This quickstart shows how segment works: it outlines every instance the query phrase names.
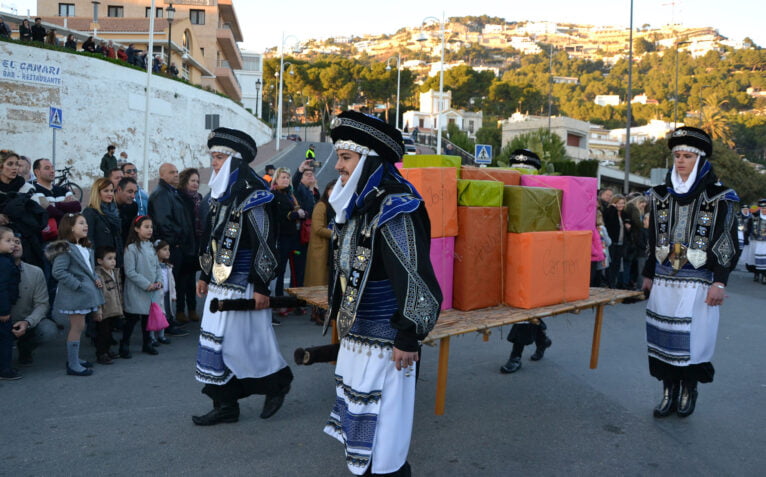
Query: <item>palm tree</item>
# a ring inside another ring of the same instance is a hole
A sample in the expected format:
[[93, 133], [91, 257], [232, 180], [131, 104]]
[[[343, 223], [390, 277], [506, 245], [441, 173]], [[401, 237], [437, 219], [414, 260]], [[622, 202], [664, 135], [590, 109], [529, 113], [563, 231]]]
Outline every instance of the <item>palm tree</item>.
[[728, 124], [729, 120], [726, 114], [721, 108], [728, 103], [728, 99], [722, 98], [720, 93], [716, 92], [707, 96], [700, 108], [700, 117], [698, 120], [699, 127], [707, 132], [714, 139], [719, 140], [730, 147], [734, 147], [733, 134]]

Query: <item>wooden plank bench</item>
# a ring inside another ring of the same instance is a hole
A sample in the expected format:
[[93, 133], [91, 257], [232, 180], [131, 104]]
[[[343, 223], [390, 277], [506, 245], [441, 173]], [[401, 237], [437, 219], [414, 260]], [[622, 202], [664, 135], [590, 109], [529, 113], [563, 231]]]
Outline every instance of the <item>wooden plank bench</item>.
[[[450, 338], [469, 333], [482, 333], [484, 341], [488, 341], [491, 328], [499, 327], [569, 313], [579, 314], [583, 310], [596, 308], [590, 362], [590, 369], [597, 369], [604, 309], [606, 305], [612, 305], [629, 298], [637, 298], [643, 296], [643, 292], [601, 288], [590, 288], [590, 296], [586, 299], [527, 310], [505, 306], [499, 306], [470, 311], [448, 310], [441, 312], [438, 322], [423, 343], [429, 345], [439, 345], [435, 414], [443, 415], [445, 410]], [[324, 309], [328, 308], [326, 285], [314, 287], [288, 288], [287, 292], [305, 301], [309, 304]], [[337, 335], [333, 324], [333, 342], [337, 342]]]

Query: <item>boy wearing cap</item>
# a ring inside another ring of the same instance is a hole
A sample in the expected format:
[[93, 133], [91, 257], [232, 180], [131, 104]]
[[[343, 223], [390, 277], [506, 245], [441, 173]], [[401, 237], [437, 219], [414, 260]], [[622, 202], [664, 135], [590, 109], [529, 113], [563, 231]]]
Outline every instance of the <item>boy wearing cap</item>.
[[646, 330], [650, 374], [663, 382], [663, 397], [654, 410], [654, 416], [660, 418], [675, 412], [681, 417], [687, 417], [694, 411], [698, 394], [697, 383], [713, 382], [714, 370], [711, 360], [715, 348], [720, 306], [723, 302], [729, 274], [736, 264], [740, 252], [738, 243], [736, 214], [738, 198], [735, 192], [718, 181], [711, 164], [713, 146], [709, 135], [698, 128], [680, 127], [672, 133], [668, 143], [673, 155], [673, 167], [669, 170], [664, 184], [650, 188], [649, 258], [643, 271], [644, 279], [643, 289], [651, 292], [647, 304]]

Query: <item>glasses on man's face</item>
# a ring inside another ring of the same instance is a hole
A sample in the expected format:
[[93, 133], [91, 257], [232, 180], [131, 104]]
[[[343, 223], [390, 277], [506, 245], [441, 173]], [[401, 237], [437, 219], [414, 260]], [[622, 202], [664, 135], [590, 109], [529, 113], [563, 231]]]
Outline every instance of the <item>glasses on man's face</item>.
[[133, 168], [134, 169], [126, 169], [125, 168], [124, 173], [129, 174], [137, 173], [137, 169]]

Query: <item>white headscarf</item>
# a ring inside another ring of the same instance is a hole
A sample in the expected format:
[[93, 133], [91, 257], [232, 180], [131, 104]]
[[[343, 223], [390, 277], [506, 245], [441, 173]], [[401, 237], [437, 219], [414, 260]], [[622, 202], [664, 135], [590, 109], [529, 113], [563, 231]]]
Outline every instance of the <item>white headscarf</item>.
[[704, 152], [691, 146], [684, 145], [680, 145], [673, 148], [671, 152], [682, 151], [692, 152], [698, 155], [694, 166], [689, 176], [686, 181], [681, 178], [676, 169], [675, 165], [673, 166], [671, 174], [671, 181], [675, 192], [679, 194], [687, 194], [696, 180], [700, 158], [704, 156]]
[[217, 174], [215, 171], [212, 172], [209, 184], [212, 199], [217, 199], [223, 195], [227, 191], [229, 184], [229, 177], [231, 173], [231, 166], [232, 158], [241, 158], [241, 155], [232, 149], [222, 146], [215, 146], [210, 148], [210, 152], [222, 152], [230, 154]]
[[329, 202], [335, 211], [335, 222], [341, 224], [345, 223], [347, 219], [345, 212], [356, 190], [361, 177], [365, 162], [368, 155], [377, 155], [373, 150], [366, 153], [362, 154], [358, 164], [345, 184], [339, 183], [336, 184], [329, 198]]

